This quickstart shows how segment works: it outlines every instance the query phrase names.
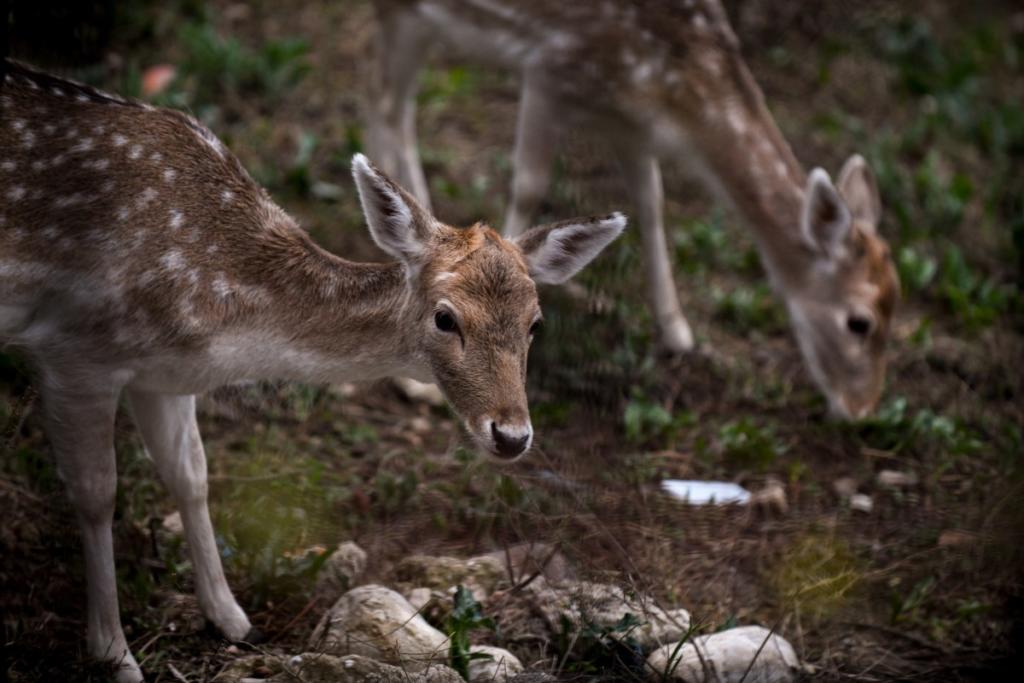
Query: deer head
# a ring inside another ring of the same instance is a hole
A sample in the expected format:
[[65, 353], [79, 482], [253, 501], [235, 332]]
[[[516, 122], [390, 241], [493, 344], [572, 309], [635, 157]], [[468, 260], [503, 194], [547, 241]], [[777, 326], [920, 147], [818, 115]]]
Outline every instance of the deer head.
[[786, 301], [800, 348], [814, 380], [826, 396], [832, 413], [838, 417], [858, 419], [869, 413], [878, 401], [883, 388], [885, 372], [885, 348], [899, 291], [899, 283], [886, 241], [876, 232], [882, 209], [873, 173], [862, 157], [855, 155], [843, 165], [836, 188], [824, 170], [817, 168], [808, 177], [800, 228], [814, 260], [801, 283], [786, 293]]
[[407, 288], [403, 325], [411, 337], [417, 363], [427, 368], [481, 450], [505, 461], [517, 458], [529, 449], [533, 437], [525, 388], [528, 349], [542, 318], [535, 285], [565, 283], [623, 231], [627, 221], [621, 214], [573, 220], [537, 227], [510, 241], [482, 223], [462, 230], [439, 222], [407, 192], [370, 164], [363, 155], [356, 155], [352, 168], [370, 232], [377, 245], [404, 265]]

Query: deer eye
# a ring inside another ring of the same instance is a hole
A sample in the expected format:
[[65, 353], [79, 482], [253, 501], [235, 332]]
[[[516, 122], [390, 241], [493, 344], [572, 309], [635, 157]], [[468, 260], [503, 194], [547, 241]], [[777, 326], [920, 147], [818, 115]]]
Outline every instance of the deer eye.
[[868, 317], [857, 315], [851, 315], [847, 320], [847, 327], [850, 332], [861, 337], [868, 335], [871, 330], [871, 321]]
[[435, 312], [434, 320], [436, 326], [440, 331], [449, 333], [458, 331], [458, 326], [453, 316], [445, 310]]
[[537, 334], [540, 330], [542, 321], [541, 319], [536, 319], [531, 325], [529, 329], [529, 334], [531, 337]]

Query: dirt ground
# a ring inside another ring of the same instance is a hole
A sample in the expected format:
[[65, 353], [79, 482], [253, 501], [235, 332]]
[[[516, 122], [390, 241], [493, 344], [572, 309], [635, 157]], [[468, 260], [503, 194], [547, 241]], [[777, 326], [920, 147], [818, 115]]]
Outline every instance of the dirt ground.
[[[542, 290], [546, 327], [532, 352], [529, 385], [537, 441], [529, 458], [503, 469], [461, 448], [458, 427], [447, 410], [407, 401], [388, 383], [327, 388], [271, 384], [223, 389], [204, 399], [200, 420], [210, 464], [212, 510], [231, 584], [273, 652], [298, 652], [327, 606], [313, 601], [307, 549], [353, 539], [370, 554], [369, 578], [387, 581], [394, 562], [412, 553], [472, 554], [530, 541], [556, 544], [584, 576], [650, 593], [663, 605], [687, 607], [705, 633], [748, 622], [772, 627], [791, 641], [815, 680], [1000, 680], [1018, 667], [1024, 615], [1022, 376], [1021, 257], [1024, 211], [1018, 174], [1024, 157], [1024, 14], [1012, 3], [991, 2], [970, 8], [932, 1], [912, 11], [883, 4], [727, 2], [750, 64], [799, 160], [836, 172], [848, 154], [863, 151], [879, 173], [887, 214], [882, 229], [899, 255], [904, 291], [895, 326], [887, 392], [877, 416], [855, 426], [830, 422], [741, 224], [674, 163], [666, 167], [667, 210], [681, 300], [701, 347], [683, 358], [664, 355], [652, 341], [643, 293], [638, 234], [629, 235], [581, 279], [591, 294], [585, 301], [554, 287]], [[113, 89], [137, 88], [139, 68], [162, 62], [179, 64], [178, 104], [199, 113], [320, 244], [352, 260], [383, 260], [364, 230], [347, 164], [361, 147], [360, 100], [374, 26], [367, 2], [238, 3], [219, 0], [200, 10], [195, 3], [128, 3], [98, 65], [80, 73]], [[84, 585], [80, 542], [43, 434], [30, 372], [14, 353], [0, 357], [4, 454], [0, 458], [0, 671], [10, 680], [104, 680], [104, 672], [84, 655]], [[118, 429], [120, 484], [115, 531], [122, 616], [133, 651], [152, 681], [205, 681], [235, 655], [197, 616], [185, 550], [161, 525], [172, 508], [126, 416]], [[421, 148], [437, 214], [449, 223], [500, 222], [508, 187], [517, 93], [516, 78], [436, 57], [425, 75], [419, 113]], [[600, 143], [580, 132], [567, 142], [541, 220], [629, 208], [616, 169]], [[526, 665], [572, 680], [640, 680], [636, 667], [613, 652], [571, 650], [517, 613], [492, 608], [500, 629], [487, 640], [514, 651]], [[665, 478], [724, 479], [756, 490], [775, 480], [786, 490], [786, 510], [686, 506], [663, 495], [658, 484]], [[242, 52], [295, 37], [308, 46], [300, 57], [260, 62], [254, 86], [203, 89], [238, 63], [209, 57], [188, 25], [237, 40]], [[845, 483], [872, 500], [870, 511], [857, 511], [839, 491]], [[893, 488], [878, 483], [879, 472], [908, 473], [912, 483]], [[300, 62], [303, 69], [283, 86], [273, 76]]]

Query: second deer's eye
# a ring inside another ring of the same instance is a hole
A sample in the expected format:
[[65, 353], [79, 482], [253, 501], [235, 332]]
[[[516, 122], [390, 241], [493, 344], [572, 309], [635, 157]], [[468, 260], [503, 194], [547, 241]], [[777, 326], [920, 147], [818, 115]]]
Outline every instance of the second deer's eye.
[[457, 324], [453, 316], [446, 311], [436, 311], [434, 318], [435, 324], [438, 329], [444, 332], [457, 332], [458, 328]]
[[861, 337], [868, 335], [871, 330], [871, 319], [865, 316], [855, 315], [851, 315], [847, 320], [847, 327], [850, 332]]
[[536, 335], [539, 331], [541, 327], [542, 321], [539, 319], [533, 322], [529, 328], [529, 332], [530, 336]]

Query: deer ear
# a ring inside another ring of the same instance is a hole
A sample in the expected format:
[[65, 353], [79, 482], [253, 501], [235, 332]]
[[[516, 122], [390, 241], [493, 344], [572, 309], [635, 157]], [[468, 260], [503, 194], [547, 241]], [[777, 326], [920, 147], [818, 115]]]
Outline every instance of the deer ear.
[[414, 260], [423, 253], [430, 238], [435, 230], [435, 222], [428, 212], [421, 207], [411, 195], [371, 164], [363, 154], [356, 154], [352, 161], [353, 174], [368, 227], [374, 241], [383, 251], [404, 262]]
[[848, 236], [851, 223], [850, 211], [836, 189], [826, 171], [820, 168], [814, 168], [808, 179], [801, 221], [801, 229], [806, 241], [815, 249], [833, 255], [836, 249]]
[[536, 282], [544, 284], [560, 284], [568, 280], [590, 262], [623, 231], [627, 223], [626, 217], [620, 213], [614, 213], [608, 216], [570, 220], [533, 228], [514, 240], [521, 249], [526, 259], [531, 276]]
[[865, 159], [859, 155], [853, 155], [844, 164], [840, 172], [838, 182], [839, 193], [845, 201], [855, 219], [869, 225], [873, 230], [881, 219], [881, 201], [875, 177]]

